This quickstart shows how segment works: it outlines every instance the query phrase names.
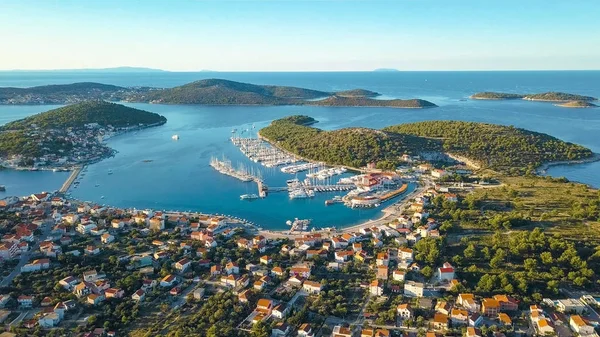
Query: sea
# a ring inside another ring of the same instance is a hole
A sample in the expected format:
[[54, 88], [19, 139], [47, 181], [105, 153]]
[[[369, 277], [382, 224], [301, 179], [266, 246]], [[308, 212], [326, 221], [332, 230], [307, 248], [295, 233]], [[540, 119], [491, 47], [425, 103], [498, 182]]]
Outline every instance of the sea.
[[[266, 168], [248, 160], [229, 140], [233, 128], [250, 136], [275, 119], [294, 114], [308, 115], [318, 120], [317, 127], [328, 130], [352, 127], [382, 128], [389, 125], [427, 120], [458, 120], [484, 122], [515, 126], [549, 134], [563, 140], [583, 145], [600, 153], [600, 109], [573, 109], [561, 108], [545, 102], [468, 100], [471, 94], [482, 91], [497, 91], [519, 93], [558, 91], [600, 97], [600, 71], [404, 72], [282, 72], [264, 73], [198, 72], [106, 73], [56, 71], [52, 72], [0, 72], [0, 87], [22, 87], [79, 82], [95, 82], [124, 86], [171, 87], [206, 78], [219, 78], [250, 83], [294, 86], [329, 91], [363, 88], [381, 93], [383, 98], [420, 98], [434, 102], [439, 108], [427, 109], [361, 108], [290, 106], [220, 106], [131, 104], [127, 105], [164, 115], [169, 120], [165, 125], [118, 136], [108, 140], [108, 145], [117, 150], [116, 156], [89, 166], [82, 175], [79, 187], [70, 189], [71, 195], [78, 199], [121, 207], [148, 208], [162, 210], [198, 211], [236, 216], [253, 222], [267, 229], [286, 229], [286, 220], [311, 219], [316, 227], [344, 227], [382, 216], [380, 209], [350, 209], [342, 205], [325, 206], [324, 201], [340, 193], [317, 194], [315, 199], [290, 200], [286, 193], [273, 193], [264, 199], [249, 201], [240, 200], [240, 194], [256, 193], [256, 185], [219, 174], [208, 165], [211, 157], [228, 158], [234, 166], [241, 165], [259, 170], [268, 186], [285, 186], [285, 181], [297, 176], [282, 173], [276, 168]], [[6, 192], [0, 192], [0, 197], [58, 190], [69, 174], [65, 172], [37, 172], [1, 170], [0, 183], [6, 186]], [[555, 166], [546, 171], [549, 175], [560, 176], [600, 188], [600, 162], [586, 164]], [[0, 106], [0, 124], [59, 107], [54, 105], [28, 105], [24, 106]], [[173, 140], [172, 135], [178, 135], [180, 140]], [[303, 179], [305, 174], [297, 174], [298, 179]]]

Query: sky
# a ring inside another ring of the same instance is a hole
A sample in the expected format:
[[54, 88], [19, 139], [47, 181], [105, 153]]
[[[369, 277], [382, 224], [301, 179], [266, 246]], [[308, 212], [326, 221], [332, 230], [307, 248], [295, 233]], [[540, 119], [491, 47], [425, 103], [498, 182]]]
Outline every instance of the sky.
[[363, 0], [298, 1], [292, 0], [252, 1], [202, 0], [0, 0], [0, 70], [28, 69], [70, 69], [130, 66], [156, 68], [174, 71], [366, 71], [378, 68], [393, 68], [401, 70], [600, 70], [600, 0]]

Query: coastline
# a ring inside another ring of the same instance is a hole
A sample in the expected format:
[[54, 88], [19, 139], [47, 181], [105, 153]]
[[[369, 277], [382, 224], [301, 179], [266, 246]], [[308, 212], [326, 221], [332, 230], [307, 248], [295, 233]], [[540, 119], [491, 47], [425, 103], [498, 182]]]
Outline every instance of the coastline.
[[594, 153], [592, 157], [587, 158], [579, 160], [563, 161], [550, 162], [542, 164], [535, 170], [536, 174], [542, 176], [547, 174], [547, 170], [552, 167], [559, 166], [564, 166], [582, 164], [591, 163], [600, 161], [600, 153]]

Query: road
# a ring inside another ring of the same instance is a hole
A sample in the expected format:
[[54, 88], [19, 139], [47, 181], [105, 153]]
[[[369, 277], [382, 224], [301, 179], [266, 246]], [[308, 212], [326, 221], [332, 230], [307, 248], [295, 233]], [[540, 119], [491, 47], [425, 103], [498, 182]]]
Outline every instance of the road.
[[0, 287], [6, 287], [10, 285], [13, 279], [21, 273], [21, 269], [25, 264], [29, 262], [29, 259], [32, 253], [36, 251], [39, 248], [40, 242], [46, 240], [52, 229], [52, 225], [51, 222], [46, 221], [41, 227], [42, 234], [38, 237], [34, 245], [26, 252], [21, 254], [19, 262], [12, 272], [0, 282]]

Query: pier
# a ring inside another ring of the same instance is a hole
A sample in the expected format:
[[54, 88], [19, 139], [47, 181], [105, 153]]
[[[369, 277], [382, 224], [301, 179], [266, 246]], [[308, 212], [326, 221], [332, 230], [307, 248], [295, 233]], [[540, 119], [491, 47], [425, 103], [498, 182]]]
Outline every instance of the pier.
[[77, 166], [71, 173], [65, 182], [61, 187], [59, 190], [59, 193], [66, 193], [71, 186], [82, 170], [84, 166]]

